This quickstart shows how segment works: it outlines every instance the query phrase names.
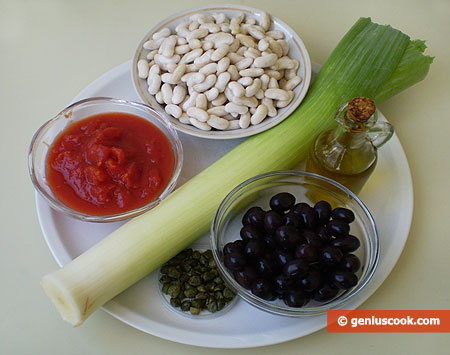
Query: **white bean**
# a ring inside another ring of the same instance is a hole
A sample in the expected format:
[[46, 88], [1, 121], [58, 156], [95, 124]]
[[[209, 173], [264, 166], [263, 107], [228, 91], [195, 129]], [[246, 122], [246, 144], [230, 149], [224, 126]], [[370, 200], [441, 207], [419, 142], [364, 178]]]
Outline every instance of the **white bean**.
[[238, 129], [240, 128], [239, 121], [240, 120], [235, 119], [234, 120], [230, 120], [229, 123], [229, 127], [228, 125], [227, 130], [233, 130]]
[[188, 116], [195, 118], [201, 122], [205, 122], [207, 121], [209, 116], [207, 112], [204, 110], [200, 108], [196, 107], [191, 107], [185, 112], [189, 115]]
[[273, 67], [273, 69], [277, 70], [286, 69], [291, 69], [295, 68], [296, 63], [290, 58], [286, 56], [282, 56], [284, 57], [279, 58], [276, 63]]
[[229, 125], [229, 121], [225, 119], [214, 115], [210, 115], [208, 120], [207, 122], [210, 126], [219, 130], [223, 130], [227, 129]]
[[197, 49], [202, 48], [202, 42], [198, 39], [192, 39], [188, 41], [188, 44], [191, 49]]
[[195, 91], [199, 92], [203, 92], [213, 87], [217, 80], [217, 76], [214, 74], [209, 74], [202, 83], [197, 84], [193, 87]]
[[229, 113], [244, 114], [248, 111], [248, 107], [243, 105], [239, 105], [232, 102], [229, 102], [229, 103], [225, 105], [225, 110]]
[[261, 84], [261, 89], [265, 91], [268, 87], [269, 82], [270, 80], [270, 76], [266, 74], [262, 74], [260, 78], [261, 80], [262, 86]]
[[251, 48], [256, 48], [257, 46], [256, 42], [253, 37], [247, 35], [241, 34], [236, 34], [236, 37], [242, 45]]
[[209, 49], [200, 56], [196, 58], [195, 58], [194, 62], [193, 62], [197, 69], [199, 69], [205, 65], [209, 63], [211, 63], [211, 54], [212, 54], [214, 50], [213, 49]]
[[189, 86], [187, 87], [192, 87], [192, 86], [200, 83], [204, 81], [206, 76], [199, 72], [191, 72], [193, 73], [188, 73], [183, 75], [181, 79], [181, 81], [186, 82], [186, 84]]
[[182, 105], [182, 107], [183, 111], [187, 112], [188, 109], [192, 107], [195, 107], [196, 99], [198, 95], [198, 93], [197, 92], [193, 92], [188, 98]]
[[184, 64], [179, 64], [174, 70], [172, 74], [172, 80], [176, 83], [178, 83], [181, 79], [182, 77], [185, 73], [186, 69], [186, 65]]
[[214, 43], [215, 48], [217, 48], [224, 44], [226, 44], [230, 45], [233, 43], [234, 39], [233, 35], [229, 34], [230, 33], [218, 32], [220, 33], [209, 34], [205, 39]]
[[165, 83], [161, 86], [161, 90], [164, 102], [167, 105], [172, 103], [173, 92], [170, 84]]
[[235, 64], [240, 61], [244, 59], [245, 57], [240, 55], [236, 53], [230, 52], [232, 53], [228, 53], [228, 58], [230, 59], [230, 63], [233, 64]]
[[225, 14], [223, 13], [213, 13], [212, 16], [215, 20], [216, 24], [220, 25], [221, 24], [225, 22], [226, 22], [227, 19]]
[[156, 100], [159, 104], [163, 104], [164, 102], [163, 98], [162, 93], [163, 92], [159, 91], [155, 94], [155, 98]]
[[274, 107], [272, 99], [270, 99], [266, 97], [264, 97], [261, 102], [267, 107], [268, 111], [268, 116], [271, 117], [275, 117], [277, 114], [277, 109]]
[[220, 93], [218, 97], [214, 100], [211, 102], [213, 106], [219, 106], [223, 105], [226, 101], [227, 100], [226, 96], [222, 93]]
[[195, 59], [202, 55], [203, 51], [204, 50], [200, 48], [196, 48], [187, 53], [181, 58], [180, 63], [186, 63], [186, 64], [194, 62]]
[[277, 79], [273, 77], [271, 77], [269, 82], [268, 87], [270, 89], [278, 89], [279, 87], [279, 85]]
[[197, 128], [198, 128], [205, 131], [209, 131], [211, 130], [211, 126], [207, 123], [206, 122], [202, 122], [193, 117], [190, 117], [190, 123]]
[[208, 30], [204, 28], [198, 28], [189, 33], [186, 37], [188, 41], [188, 42], [194, 39], [199, 39], [204, 37], [208, 35]]
[[253, 83], [253, 79], [250, 77], [240, 77], [242, 78], [238, 79], [238, 82], [242, 85], [246, 87], [252, 84]]
[[176, 36], [171, 36], [164, 39], [159, 49], [159, 53], [165, 56], [165, 57], [169, 57], [173, 56], [176, 43]]
[[279, 100], [288, 100], [290, 96], [288, 92], [285, 90], [277, 88], [270, 88], [265, 91], [265, 97], [272, 99]]
[[236, 67], [238, 71], [245, 69], [249, 67], [253, 64], [253, 58], [245, 58], [235, 64]]
[[207, 110], [207, 113], [211, 115], [220, 116], [225, 116], [227, 113], [226, 109], [225, 111], [225, 106], [216, 106]]
[[176, 85], [173, 90], [172, 103], [177, 105], [181, 103], [185, 99], [186, 95], [186, 89], [184, 86], [180, 85]]
[[270, 40], [269, 43], [269, 47], [273, 53], [277, 55], [277, 57], [282, 57], [283, 55], [283, 49], [280, 44], [276, 41], [274, 40]]
[[287, 81], [283, 88], [284, 89], [290, 91], [288, 90], [293, 90], [296, 86], [300, 84], [302, 80], [302, 78], [298, 76], [296, 76], [291, 79]]
[[182, 114], [179, 118], [179, 120], [181, 123], [189, 125], [190, 123], [190, 118], [186, 113], [182, 113]]
[[268, 113], [268, 107], [263, 104], [262, 104], [257, 107], [255, 112], [251, 117], [251, 124], [254, 125], [261, 123], [266, 117]]
[[180, 45], [175, 47], [174, 52], [175, 54], [179, 54], [180, 55], [188, 53], [192, 49], [186, 44], [182, 45]]
[[270, 27], [271, 23], [271, 19], [269, 14], [267, 12], [263, 11], [262, 11], [259, 18], [259, 25], [266, 31], [268, 31]]
[[239, 97], [244, 96], [245, 92], [245, 90], [243, 86], [239, 83], [235, 81], [230, 81], [232, 82], [229, 82], [228, 86], [232, 92], [234, 96]]
[[214, 46], [214, 44], [213, 43], [208, 41], [204, 41], [202, 44], [202, 49], [205, 51], [207, 51], [213, 48]]
[[165, 73], [161, 75], [161, 78], [162, 82], [170, 84], [175, 84], [178, 82], [173, 81], [173, 75], [170, 73]]
[[182, 37], [178, 37], [177, 35], [177, 45], [183, 45], [187, 44], [187, 42], [186, 38]]
[[239, 73], [241, 76], [258, 77], [264, 74], [264, 69], [260, 68], [248, 68], [250, 69], [246, 69], [239, 71]]
[[239, 97], [233, 96], [231, 101], [236, 104], [246, 106], [251, 108], [253, 107], [257, 107], [258, 105], [258, 100], [254, 97], [249, 98], [244, 96], [243, 97]]
[[268, 75], [268, 76], [277, 80], [280, 80], [283, 76], [280, 71], [269, 69], [264, 72]]
[[153, 40], [154, 39], [146, 41], [143, 45], [143, 48], [147, 50], [152, 50], [159, 49], [159, 48], [162, 43], [164, 39], [165, 38], [159, 38], [161, 39]]
[[230, 28], [232, 32], [232, 34], [236, 34], [240, 32], [240, 25], [244, 19], [245, 18], [245, 14], [242, 12], [240, 12], [233, 16], [230, 22]]
[[236, 52], [240, 47], [240, 41], [238, 39], [234, 39], [234, 40], [230, 46], [230, 52]]
[[219, 94], [219, 90], [215, 87], [212, 87], [212, 88], [204, 92], [205, 96], [206, 95], [208, 103], [209, 102], [211, 102], [217, 98]]
[[148, 91], [151, 95], [155, 95], [160, 91], [161, 83], [161, 78], [159, 74], [154, 73], [150, 73], [147, 80], [148, 87]]
[[211, 55], [211, 60], [214, 61], [218, 61], [224, 57], [229, 51], [230, 49], [229, 45], [225, 44], [223, 44], [214, 51]]
[[202, 93], [197, 96], [195, 105], [196, 107], [206, 111], [207, 110], [207, 106], [208, 102], [207, 98], [205, 94]]
[[155, 55], [158, 53], [158, 50], [154, 49], [156, 50], [153, 50], [148, 53], [147, 54], [146, 58], [149, 60], [153, 60]]
[[200, 24], [199, 22], [195, 21], [191, 21], [188, 28], [190, 32], [191, 32], [199, 28]]
[[180, 55], [174, 55], [170, 57], [166, 57], [160, 54], [156, 54], [154, 58], [155, 62], [160, 65], [160, 66], [169, 64], [170, 63], [178, 63], [180, 60]]
[[249, 34], [254, 38], [258, 40], [264, 39], [266, 35], [265, 35], [264, 31], [262, 31], [255, 25], [246, 25], [249, 27], [246, 27]]
[[189, 33], [188, 27], [189, 27], [190, 22], [185, 21], [176, 26], [175, 30], [179, 36], [186, 38], [186, 37]]
[[208, 30], [209, 33], [216, 33], [220, 31], [220, 26], [214, 23], [205, 23], [200, 25], [200, 29], [204, 29]]
[[276, 103], [276, 107], [279, 108], [283, 108], [287, 106], [292, 100], [294, 96], [294, 92], [292, 90], [287, 92], [289, 96], [287, 100], [278, 100]]
[[272, 30], [267, 32], [266, 31], [266, 35], [273, 38], [273, 39], [280, 40], [285, 38], [283, 37], [285, 37], [283, 32], [278, 30]]
[[171, 32], [171, 30], [169, 28], [165, 27], [159, 31], [154, 33], [152, 37], [153, 40], [157, 40], [161, 38], [164, 38], [170, 36]]
[[262, 100], [265, 97], [264, 92], [262, 89], [260, 89], [256, 92], [255, 96], [258, 100]]
[[239, 79], [240, 78], [239, 73], [235, 65], [230, 65], [228, 69], [227, 70], [230, 74], [231, 75], [231, 79], [235, 81]]
[[240, 116], [239, 123], [240, 128], [244, 129], [248, 127], [250, 124], [251, 115], [250, 112], [248, 112]]
[[252, 25], [256, 24], [256, 19], [252, 17], [250, 17], [246, 19], [245, 23], [248, 24], [252, 24]]
[[272, 66], [275, 64], [276, 64], [278, 58], [276, 54], [272, 53], [273, 54], [269, 54], [256, 58], [253, 63], [254, 67], [259, 68], [264, 68]]
[[269, 47], [269, 41], [265, 38], [261, 39], [258, 43], [258, 48], [261, 52], [266, 51]]
[[221, 30], [223, 33], [227, 33], [231, 32], [230, 26], [229, 23], [222, 23], [220, 26]]
[[230, 59], [229, 57], [225, 57], [221, 59], [220, 59], [218, 63], [217, 64], [217, 73], [219, 74], [226, 71], [228, 68], [230, 64]]
[[217, 79], [215, 86], [218, 90], [219, 92], [223, 92], [224, 90], [231, 78], [231, 74], [228, 72], [222, 72], [224, 73], [220, 73]]
[[283, 52], [283, 56], [287, 56], [289, 52], [289, 45], [286, 40], [277, 40], [277, 42], [281, 47]]
[[170, 115], [176, 118], [178, 118], [181, 116], [182, 112], [181, 108], [178, 106], [174, 104], [169, 104], [165, 106], [165, 111]]
[[253, 97], [261, 88], [261, 81], [259, 78], [255, 78], [257, 79], [254, 79], [252, 84], [245, 88], [245, 96], [248, 97]]
[[248, 48], [244, 53], [244, 57], [249, 58], [250, 58], [254, 59], [261, 56], [261, 52], [255, 48]]
[[216, 73], [217, 69], [217, 63], [211, 63], [207, 64], [198, 71], [206, 76], [210, 74]]
[[149, 71], [149, 64], [147, 60], [143, 59], [140, 59], [137, 64], [138, 74], [139, 78], [145, 79], [148, 77]]

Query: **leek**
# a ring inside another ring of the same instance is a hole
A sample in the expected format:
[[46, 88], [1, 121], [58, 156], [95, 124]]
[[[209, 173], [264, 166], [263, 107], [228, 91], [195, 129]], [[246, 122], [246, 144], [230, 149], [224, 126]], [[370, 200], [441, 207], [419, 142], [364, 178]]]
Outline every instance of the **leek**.
[[379, 102], [422, 79], [428, 70], [431, 60], [421, 54], [420, 42], [411, 42], [408, 36], [391, 27], [374, 24], [369, 18], [360, 18], [343, 38], [327, 60], [301, 106], [285, 121], [272, 129], [247, 140], [178, 189], [174, 192], [156, 208], [128, 222], [96, 245], [57, 271], [44, 276], [41, 283], [45, 291], [64, 319], [76, 326], [81, 324], [89, 315], [115, 296], [147, 275], [183, 249], [187, 247], [208, 230], [215, 211], [221, 201], [232, 188], [250, 177], [269, 171], [291, 169], [303, 159], [316, 135], [333, 124], [332, 117], [341, 104], [356, 96], [377, 97]]

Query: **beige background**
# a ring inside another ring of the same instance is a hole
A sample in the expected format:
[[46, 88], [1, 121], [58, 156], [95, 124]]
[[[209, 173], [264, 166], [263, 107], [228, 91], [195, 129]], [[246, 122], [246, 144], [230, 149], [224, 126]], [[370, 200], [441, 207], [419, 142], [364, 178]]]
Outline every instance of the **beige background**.
[[[41, 124], [67, 105], [78, 92], [101, 74], [131, 58], [138, 42], [153, 24], [177, 11], [198, 5], [212, 3], [207, 1], [111, 1], [80, 0], [76, 1], [50, 1], [0, 0], [0, 117], [1, 121], [0, 228], [0, 354], [223, 354], [231, 351], [201, 348], [177, 344], [142, 333], [101, 311], [96, 312], [82, 327], [75, 329], [62, 321], [39, 287], [39, 278], [57, 267], [44, 241], [36, 215], [33, 190], [26, 167], [26, 150], [32, 135]], [[340, 38], [360, 16], [371, 16], [375, 22], [391, 24], [415, 38], [428, 39], [428, 53], [437, 57], [426, 80], [385, 103], [380, 108], [394, 125], [408, 157], [413, 176], [415, 205], [412, 227], [405, 249], [392, 273], [374, 295], [362, 305], [361, 309], [449, 309], [450, 192], [449, 185], [450, 167], [449, 70], [450, 4], [449, 0], [380, 0], [372, 1], [350, 0], [331, 1], [317, 0], [284, 0], [256, 1], [235, 2], [265, 9], [290, 25], [303, 39], [314, 62], [323, 63]], [[448, 354], [449, 334], [329, 334], [323, 330], [300, 339], [264, 348], [233, 351], [238, 354], [301, 354], [350, 353]]]

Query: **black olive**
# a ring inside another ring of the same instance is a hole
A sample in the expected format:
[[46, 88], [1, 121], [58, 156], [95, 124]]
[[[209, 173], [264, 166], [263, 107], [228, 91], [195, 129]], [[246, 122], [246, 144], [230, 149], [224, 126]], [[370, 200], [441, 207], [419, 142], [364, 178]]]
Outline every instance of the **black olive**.
[[285, 265], [289, 261], [294, 259], [293, 254], [289, 251], [284, 249], [278, 248], [277, 248], [273, 251], [273, 255], [275, 262], [281, 266]]
[[300, 214], [302, 211], [311, 209], [311, 205], [310, 207], [307, 203], [302, 202], [295, 205], [294, 206], [291, 210], [291, 211], [297, 215], [301, 215]]
[[323, 281], [323, 277], [320, 271], [316, 270], [310, 270], [307, 275], [301, 278], [300, 280], [300, 284], [305, 291], [311, 292], [315, 290], [320, 287]]
[[224, 255], [232, 253], [242, 253], [242, 247], [238, 244], [235, 242], [230, 242], [226, 244], [223, 249]]
[[266, 277], [272, 276], [275, 272], [276, 268], [273, 261], [269, 259], [265, 258], [260, 259], [256, 260], [255, 265], [256, 270], [263, 276]]
[[274, 298], [274, 294], [273, 289], [270, 282], [268, 280], [264, 279], [257, 279], [253, 284], [251, 288], [251, 292], [256, 296], [266, 300], [273, 300]]
[[242, 220], [242, 224], [245, 225], [251, 224], [257, 227], [258, 227], [262, 228], [264, 225], [264, 221], [265, 213], [262, 209], [261, 207], [252, 207], [245, 213]]
[[316, 227], [318, 220], [316, 212], [312, 208], [308, 206], [307, 208], [305, 207], [298, 215], [300, 219], [301, 224], [306, 228], [309, 229], [313, 229]]
[[285, 192], [281, 193], [279, 193], [273, 196], [270, 201], [270, 208], [275, 211], [280, 212], [284, 212], [290, 209], [294, 206], [295, 202], [295, 198], [292, 194]]
[[243, 270], [239, 271], [235, 271], [233, 274], [236, 281], [242, 286], [247, 289], [250, 289], [254, 281], [258, 278], [258, 274], [254, 268], [250, 266], [246, 266]]
[[332, 218], [336, 220], [341, 220], [347, 223], [352, 223], [355, 219], [355, 217], [354, 212], [346, 208], [340, 207], [336, 207], [331, 213], [331, 218]]
[[340, 263], [343, 257], [343, 254], [341, 250], [335, 247], [331, 246], [326, 246], [319, 254], [319, 260], [324, 264], [328, 266], [336, 265], [336, 264]]
[[264, 245], [262, 241], [249, 241], [244, 248], [244, 254], [250, 257], [251, 258], [260, 258], [264, 255], [265, 249]]
[[305, 304], [307, 300], [305, 296], [304, 292], [299, 289], [288, 289], [284, 294], [284, 301], [288, 306], [293, 307], [301, 307]]
[[343, 252], [345, 253], [352, 252], [356, 250], [360, 247], [360, 243], [359, 239], [351, 235], [350, 235], [346, 237], [339, 237], [332, 240], [330, 244], [331, 245], [338, 248]]
[[358, 277], [354, 274], [348, 271], [342, 271], [339, 270], [332, 272], [330, 276], [330, 281], [335, 285], [340, 288], [344, 289], [348, 289], [356, 285], [358, 281]]
[[288, 226], [292, 226], [296, 228], [300, 228], [302, 227], [300, 219], [293, 211], [289, 212], [284, 216], [285, 218], [285, 225]]
[[295, 253], [295, 257], [298, 258], [302, 258], [308, 261], [308, 262], [312, 262], [317, 261], [318, 257], [318, 249], [309, 244], [301, 244], [296, 248]]
[[272, 249], [276, 248], [277, 245], [274, 239], [271, 235], [266, 235], [263, 239], [264, 244], [269, 248]]
[[346, 271], [355, 272], [359, 270], [361, 266], [361, 263], [358, 257], [353, 254], [345, 254], [339, 266], [344, 270]]
[[314, 230], [318, 237], [326, 244], [330, 241], [331, 237], [327, 234], [327, 231], [325, 227], [323, 226], [319, 226]]
[[301, 259], [295, 259], [286, 263], [283, 268], [283, 273], [287, 276], [292, 278], [293, 277], [301, 277], [306, 275], [308, 271], [308, 264], [305, 260]]
[[318, 222], [321, 224], [325, 224], [329, 221], [332, 208], [330, 204], [326, 201], [322, 200], [322, 201], [317, 202], [314, 207], [314, 209], [316, 213], [318, 218]]
[[290, 247], [295, 247], [301, 241], [301, 237], [298, 231], [295, 227], [291, 226], [281, 226], [275, 231], [274, 238], [278, 245], [279, 245], [285, 248]]
[[329, 284], [325, 284], [315, 291], [313, 295], [313, 299], [317, 301], [322, 302], [328, 301], [332, 299], [337, 295], [339, 291], [337, 288], [333, 287], [332, 288]]
[[264, 225], [264, 229], [265, 229], [267, 233], [272, 234], [276, 231], [277, 228], [283, 225], [284, 225], [284, 218], [278, 213], [274, 211], [270, 211], [265, 214]]
[[303, 233], [303, 237], [305, 238], [306, 242], [307, 243], [314, 247], [319, 248], [323, 246], [324, 244], [321, 238], [314, 232], [310, 230], [305, 230]]
[[246, 259], [242, 254], [238, 253], [231, 253], [224, 256], [224, 265], [229, 269], [233, 271], [237, 271], [242, 269], [247, 263]]
[[263, 236], [263, 234], [258, 228], [254, 226], [249, 224], [242, 227], [240, 231], [240, 235], [243, 241], [246, 243], [250, 241], [258, 240], [262, 240]]
[[327, 232], [330, 236], [334, 236], [338, 237], [343, 236], [347, 236], [349, 233], [350, 229], [349, 224], [341, 220], [332, 220], [327, 223]]
[[280, 275], [275, 276], [273, 280], [274, 284], [275, 290], [278, 294], [281, 294], [287, 290], [290, 285], [291, 287], [292, 281], [292, 280], [284, 275], [282, 274], [278, 274]]

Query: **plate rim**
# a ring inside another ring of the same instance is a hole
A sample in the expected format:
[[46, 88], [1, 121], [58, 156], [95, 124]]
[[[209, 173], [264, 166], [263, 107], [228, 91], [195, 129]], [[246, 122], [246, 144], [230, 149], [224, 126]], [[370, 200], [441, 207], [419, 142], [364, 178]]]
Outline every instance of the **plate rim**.
[[[174, 328], [151, 320], [152, 325], [160, 326], [161, 330], [145, 328], [146, 324], [142, 316], [122, 305], [113, 299], [101, 308], [109, 314], [123, 322], [141, 331], [161, 338], [179, 343], [203, 347], [236, 349], [257, 347], [278, 344], [308, 335], [326, 327], [326, 315], [314, 316], [317, 322], [300, 335], [296, 334], [291, 336], [276, 339], [272, 336], [262, 337], [256, 341], [247, 341], [242, 344], [237, 342], [235, 337], [227, 342], [222, 337], [220, 342], [216, 335], [206, 334], [199, 335], [198, 332], [177, 328], [174, 333]], [[372, 279], [370, 288], [363, 290], [361, 294], [347, 305], [349, 309], [355, 309], [368, 299], [382, 284], [392, 271], [404, 249], [409, 233], [412, 221], [414, 196], [411, 172], [405, 152], [396, 134], [395, 133], [390, 142], [400, 154], [398, 160], [403, 163], [402, 176], [405, 182], [403, 195], [407, 197], [407, 203], [411, 207], [403, 217], [405, 223], [400, 224], [404, 235], [403, 239], [389, 255], [390, 261], [387, 265], [387, 257], [384, 263], [380, 263], [374, 276], [378, 274], [377, 278]], [[97, 90], [109, 82], [112, 82], [125, 75], [130, 69], [130, 60], [113, 68], [86, 86], [72, 101], [76, 101], [85, 97], [87, 93]], [[73, 260], [63, 247], [63, 255], [52, 246], [49, 231], [44, 228], [45, 220], [44, 211], [41, 206], [45, 206], [52, 211], [36, 191], [36, 206], [40, 225], [45, 241], [57, 263], [61, 266], [66, 263], [65, 259]], [[183, 340], [178, 336], [181, 331]], [[312, 63], [316, 68], [318, 64]], [[238, 303], [244, 301], [238, 299]]]

